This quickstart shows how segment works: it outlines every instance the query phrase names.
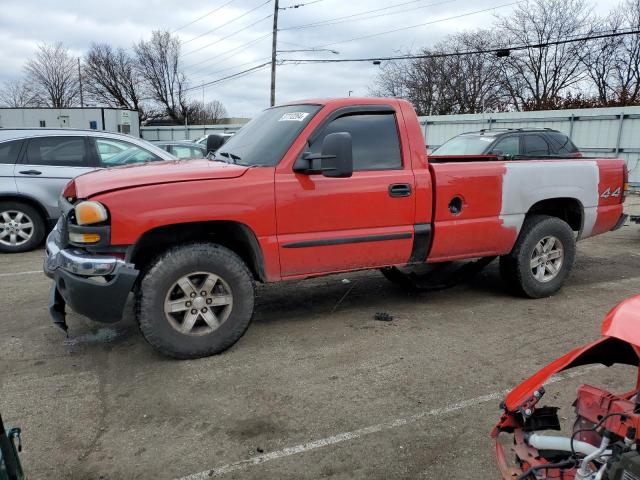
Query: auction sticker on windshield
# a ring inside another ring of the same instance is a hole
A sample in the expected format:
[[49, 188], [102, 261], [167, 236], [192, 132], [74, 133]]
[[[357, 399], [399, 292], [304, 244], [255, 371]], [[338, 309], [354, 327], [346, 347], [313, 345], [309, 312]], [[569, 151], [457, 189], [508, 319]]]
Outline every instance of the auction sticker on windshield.
[[296, 121], [300, 122], [304, 120], [309, 114], [308, 112], [287, 112], [289, 113], [284, 113], [280, 119], [277, 121]]

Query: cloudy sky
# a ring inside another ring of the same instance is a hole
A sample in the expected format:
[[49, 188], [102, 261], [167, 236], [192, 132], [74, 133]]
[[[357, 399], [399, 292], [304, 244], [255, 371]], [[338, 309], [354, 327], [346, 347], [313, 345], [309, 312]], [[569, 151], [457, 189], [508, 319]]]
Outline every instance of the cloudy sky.
[[[100, 2], [93, 0], [0, 0], [0, 82], [21, 77], [23, 65], [41, 42], [63, 42], [75, 56], [82, 56], [92, 42], [107, 42], [126, 49], [139, 40], [149, 38], [153, 29], [169, 29], [181, 37], [184, 69], [193, 87], [246, 70], [270, 60], [273, 0], [109, 0]], [[281, 52], [278, 58], [349, 58], [391, 55], [431, 45], [451, 33], [490, 25], [496, 13], [507, 14], [513, 7], [513, 0], [280, 0], [281, 8], [300, 4], [304, 5], [279, 11], [278, 50], [316, 50], [309, 52]], [[276, 99], [278, 103], [302, 98], [347, 96], [350, 90], [355, 95], [365, 95], [379, 68], [369, 63], [348, 64], [284, 65], [278, 67]], [[222, 101], [232, 116], [251, 116], [268, 105], [270, 77], [268, 67], [237, 78], [203, 88], [194, 88], [190, 94], [199, 99]], [[593, 3], [595, 13], [605, 14], [613, 3], [609, 0], [597, 0]]]

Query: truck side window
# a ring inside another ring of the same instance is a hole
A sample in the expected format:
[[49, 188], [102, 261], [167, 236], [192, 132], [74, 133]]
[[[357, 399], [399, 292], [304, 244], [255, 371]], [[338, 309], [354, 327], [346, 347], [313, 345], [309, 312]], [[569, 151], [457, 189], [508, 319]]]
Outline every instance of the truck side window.
[[330, 133], [341, 132], [349, 132], [352, 138], [354, 171], [402, 169], [402, 163], [398, 133], [394, 113], [389, 114], [360, 114], [343, 116], [334, 120], [325, 127], [321, 135], [310, 145], [309, 150], [313, 153], [320, 153], [324, 137]]
[[539, 135], [524, 135], [524, 156], [550, 156], [549, 146], [545, 139]]

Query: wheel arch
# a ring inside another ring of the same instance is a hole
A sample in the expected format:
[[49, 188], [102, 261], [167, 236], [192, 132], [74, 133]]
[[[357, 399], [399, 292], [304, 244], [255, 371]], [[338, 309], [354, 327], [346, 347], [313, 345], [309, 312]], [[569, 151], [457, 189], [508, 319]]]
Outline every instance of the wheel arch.
[[[12, 193], [10, 194], [0, 194], [0, 202], [5, 201], [12, 201], [24, 203], [36, 209], [45, 223], [45, 229], [47, 223], [50, 223], [51, 218], [48, 213], [46, 209], [41, 202], [30, 196], [17, 193]], [[49, 228], [52, 226], [51, 224]]]
[[154, 228], [144, 233], [130, 249], [127, 254], [127, 259], [135, 264], [140, 270], [144, 271], [155, 257], [167, 249], [180, 243], [202, 241], [214, 243], [224, 246], [238, 255], [247, 265], [255, 280], [263, 282], [266, 280], [263, 252], [253, 230], [245, 224], [233, 221], [208, 221], [204, 222], [181, 223], [166, 225]]
[[567, 223], [574, 232], [582, 232], [584, 224], [584, 207], [581, 201], [575, 198], [567, 197], [557, 197], [538, 201], [531, 206], [527, 212], [526, 217], [542, 214], [559, 218]]

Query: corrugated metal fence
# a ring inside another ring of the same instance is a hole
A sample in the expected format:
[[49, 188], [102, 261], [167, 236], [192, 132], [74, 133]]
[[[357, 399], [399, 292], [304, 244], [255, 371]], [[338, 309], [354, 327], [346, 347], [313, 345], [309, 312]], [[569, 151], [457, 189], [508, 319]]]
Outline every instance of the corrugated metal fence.
[[640, 158], [640, 107], [613, 107], [607, 108], [521, 112], [451, 115], [419, 117], [427, 144], [431, 150], [460, 133], [485, 129], [512, 128], [552, 128], [567, 134], [582, 152], [587, 156], [618, 157], [626, 159], [630, 174], [630, 182], [636, 187], [640, 186], [640, 169], [638, 165]]
[[142, 138], [151, 141], [156, 141], [160, 140], [164, 141], [179, 140], [195, 140], [205, 135], [216, 133], [236, 132], [243, 124], [222, 124], [220, 125], [200, 125], [178, 126], [144, 126], [140, 128]]

